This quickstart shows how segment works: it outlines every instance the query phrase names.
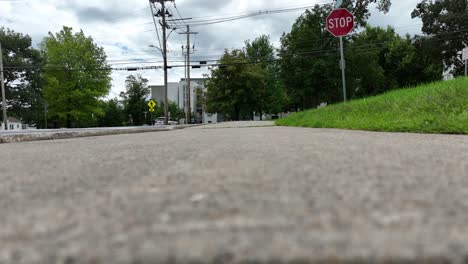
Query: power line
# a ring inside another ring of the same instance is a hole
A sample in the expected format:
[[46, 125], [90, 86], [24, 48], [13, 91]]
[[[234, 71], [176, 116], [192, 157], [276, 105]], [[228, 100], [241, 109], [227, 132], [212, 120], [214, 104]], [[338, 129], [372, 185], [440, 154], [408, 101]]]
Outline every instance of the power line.
[[[425, 42], [438, 41], [445, 41], [458, 38], [461, 36], [448, 36], [454, 34], [468, 32], [468, 29], [463, 30], [447, 33], [443, 33], [429, 37], [432, 37], [423, 41]], [[140, 58], [138, 59], [146, 61], [134, 61], [137, 60], [136, 58], [132, 60], [108, 60], [108, 62], [116, 62], [111, 65], [135, 64], [139, 63], [143, 64], [152, 63], [157, 63], [153, 59], [155, 58], [144, 58], [146, 59]], [[346, 50], [352, 48], [356, 49], [357, 48], [362, 48], [371, 47], [377, 45], [382, 45], [389, 44], [388, 40], [381, 42], [377, 42], [359, 45], [345, 48]], [[309, 50], [308, 52], [315, 52], [334, 51], [338, 47], [333, 47], [326, 49], [322, 48], [313, 50]], [[209, 54], [204, 56], [197, 56], [202, 58], [211, 57], [218, 57], [224, 54]], [[216, 61], [219, 59], [200, 59], [200, 61]], [[173, 56], [172, 59], [183, 58], [183, 56]], [[170, 62], [183, 62], [180, 60], [170, 60]], [[282, 47], [273, 47], [277, 50]], [[299, 43], [310, 43], [305, 41]], [[332, 39], [327, 39], [327, 41], [334, 40]], [[292, 55], [299, 55], [297, 54], [289, 54]], [[238, 49], [243, 49], [242, 47]]]
[[[61, 66], [47, 65], [34, 65], [30, 66], [5, 66], [4, 69], [16, 70], [35, 69], [53, 71], [84, 71], [105, 70], [122, 71], [150, 69], [163, 69], [163, 66], [158, 65], [156, 66], [134, 67], [116, 68], [107, 67], [101, 68], [70, 69], [65, 69]], [[331, 52], [338, 50], [335, 48], [333, 49], [324, 49], [300, 52], [285, 55], [290, 56], [313, 55], [314, 58], [319, 58], [323, 56], [338, 56], [338, 54]], [[345, 50], [354, 50], [354, 54], [383, 50], [386, 47], [376, 47], [368, 48], [369, 44], [363, 45], [353, 46], [345, 48]], [[203, 65], [198, 65], [196, 66], [206, 67], [224, 65], [231, 65], [229, 64], [218, 63], [220, 59], [213, 60], [193, 61], [198, 63], [205, 62], [215, 62], [215, 63]], [[433, 38], [421, 41], [427, 43], [441, 41], [445, 41], [457, 38], [460, 36], [453, 36], [437, 39]], [[251, 62], [239, 63], [242, 64], [255, 64], [280, 61], [284, 58], [279, 57], [272, 60], [262, 60], [258, 62]], [[168, 68], [185, 67], [185, 65], [173, 65]], [[383, 44], [390, 44], [390, 42], [383, 42], [379, 43], [374, 43], [374, 45]], [[181, 63], [185, 61], [169, 61], [172, 63]], [[232, 65], [239, 65], [235, 61]], [[156, 62], [150, 62], [153, 63], [161, 63], [161, 61]], [[464, 31], [468, 33], [468, 30]], [[266, 57], [260, 57], [261, 59]]]
[[[237, 16], [225, 17], [217, 19], [197, 20], [190, 21], [190, 24], [195, 27], [202, 26], [210, 25], [228, 22], [252, 17], [268, 15], [275, 14], [293, 12], [302, 11], [306, 9], [312, 8], [319, 4], [314, 4], [316, 5], [311, 5], [299, 7], [291, 8], [287, 8], [268, 10], [261, 10], [256, 12], [252, 12], [244, 15]], [[332, 2], [326, 2], [328, 3], [324, 3], [321, 5], [325, 5], [331, 3]]]

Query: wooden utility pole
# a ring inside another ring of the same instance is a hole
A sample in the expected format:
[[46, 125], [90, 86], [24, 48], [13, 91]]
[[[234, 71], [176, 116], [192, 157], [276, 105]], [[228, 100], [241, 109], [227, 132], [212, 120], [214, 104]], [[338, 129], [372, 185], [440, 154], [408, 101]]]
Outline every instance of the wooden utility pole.
[[176, 0], [149, 0], [151, 4], [156, 2], [161, 4], [161, 11], [154, 15], [162, 18], [162, 22], [161, 24], [163, 35], [162, 37], [163, 39], [162, 43], [163, 47], [163, 51], [162, 49], [163, 54], [164, 66], [164, 89], [165, 93], [164, 100], [164, 109], [165, 125], [168, 125], [169, 121], [168, 106], [168, 74], [167, 51], [167, 35], [166, 31], [168, 26], [166, 22], [166, 15], [170, 15], [165, 6], [165, 2], [173, 2]]
[[199, 34], [196, 32], [191, 32], [190, 29], [190, 25], [187, 25], [187, 31], [184, 33], [178, 33], [181, 34], [186, 34], [187, 36], [186, 57], [186, 80], [185, 78], [186, 86], [186, 114], [187, 124], [191, 124], [191, 86], [190, 69], [191, 65], [190, 60], [190, 56], [192, 48], [190, 46], [190, 35], [193, 34]]

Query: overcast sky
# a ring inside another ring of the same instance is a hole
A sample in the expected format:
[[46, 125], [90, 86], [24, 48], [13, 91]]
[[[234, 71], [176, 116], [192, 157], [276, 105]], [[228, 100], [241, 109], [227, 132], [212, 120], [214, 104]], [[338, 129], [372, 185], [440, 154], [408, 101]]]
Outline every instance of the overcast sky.
[[[58, 32], [64, 25], [72, 27], [76, 30], [83, 29], [86, 35], [91, 35], [100, 46], [104, 47], [108, 57], [109, 64], [113, 67], [144, 66], [161, 65], [162, 59], [160, 53], [149, 45], [158, 43], [148, 3], [144, 0], [26, 0], [0, 0], [0, 25], [31, 36], [35, 46], [50, 32]], [[303, 11], [273, 14], [219, 24], [192, 28], [199, 34], [193, 36], [191, 45], [195, 45], [194, 60], [218, 59], [224, 48], [241, 48], [246, 39], [253, 39], [263, 34], [269, 35], [275, 46], [279, 46], [279, 39], [283, 32], [289, 32], [294, 21]], [[176, 0], [177, 8], [183, 17], [187, 17], [212, 19], [214, 17], [225, 17], [238, 13], [307, 6], [327, 2], [323, 0], [259, 0], [255, 1], [243, 0]], [[420, 33], [421, 21], [411, 19], [411, 12], [420, 0], [393, 0], [391, 12], [385, 15], [374, 11], [369, 23], [374, 26], [394, 26], [399, 34], [412, 33]], [[182, 65], [181, 46], [186, 44], [186, 36], [175, 33], [170, 34], [168, 57], [172, 64]], [[113, 85], [110, 97], [114, 97], [124, 90], [124, 81], [129, 72], [123, 71], [116, 71], [112, 73]], [[137, 72], [150, 80], [150, 84], [163, 84], [163, 70], [147, 70]], [[169, 71], [169, 81], [177, 81], [184, 76], [184, 69], [175, 68]], [[205, 70], [194, 69], [191, 77], [201, 77]], [[168, 3], [171, 9], [178, 17], [173, 3]]]

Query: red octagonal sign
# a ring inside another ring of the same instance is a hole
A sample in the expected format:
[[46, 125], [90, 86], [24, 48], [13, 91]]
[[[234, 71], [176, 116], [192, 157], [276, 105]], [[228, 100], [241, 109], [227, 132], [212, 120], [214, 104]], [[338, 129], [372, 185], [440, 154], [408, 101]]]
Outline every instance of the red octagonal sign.
[[327, 18], [326, 24], [327, 26], [327, 30], [332, 34], [337, 37], [348, 35], [353, 29], [354, 27], [354, 17], [352, 13], [351, 13], [346, 9], [335, 9]]

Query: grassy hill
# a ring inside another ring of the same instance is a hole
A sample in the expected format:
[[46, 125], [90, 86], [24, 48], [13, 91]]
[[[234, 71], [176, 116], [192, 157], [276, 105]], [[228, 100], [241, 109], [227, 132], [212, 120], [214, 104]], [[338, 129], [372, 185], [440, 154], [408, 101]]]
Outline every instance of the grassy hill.
[[468, 134], [468, 78], [460, 78], [451, 81], [437, 82], [408, 89], [395, 90], [378, 96], [352, 101], [346, 104], [333, 105], [320, 109], [315, 109], [293, 114], [287, 118], [278, 120], [276, 124], [282, 126], [292, 126], [318, 128], [332, 128], [375, 131], [398, 132], [433, 133], [456, 134]]

